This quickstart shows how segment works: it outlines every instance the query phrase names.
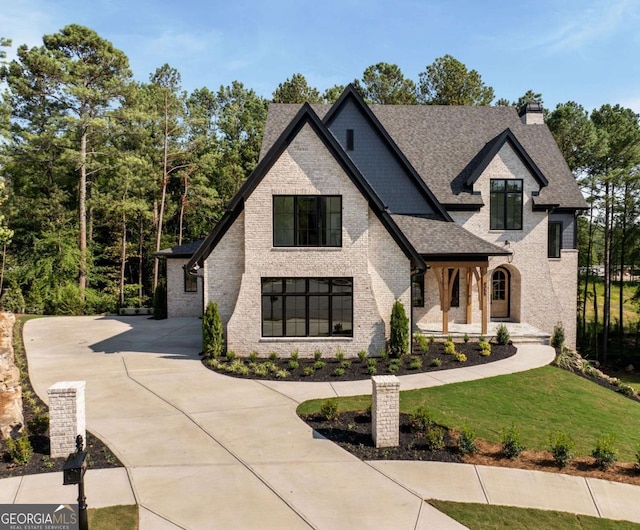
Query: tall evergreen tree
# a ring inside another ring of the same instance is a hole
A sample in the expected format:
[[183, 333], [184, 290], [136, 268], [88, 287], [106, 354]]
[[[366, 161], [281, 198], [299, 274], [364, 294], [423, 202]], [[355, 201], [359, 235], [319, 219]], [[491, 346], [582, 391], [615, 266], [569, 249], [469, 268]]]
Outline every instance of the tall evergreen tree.
[[494, 97], [494, 90], [483, 82], [479, 73], [475, 70], [468, 70], [465, 65], [450, 55], [446, 55], [435, 60], [431, 65], [427, 66], [425, 71], [419, 74], [419, 84], [418, 101], [423, 104], [442, 105], [462, 105], [473, 106], [490, 105]]
[[309, 86], [307, 80], [302, 74], [296, 73], [289, 79], [279, 85], [274, 92], [272, 101], [275, 103], [284, 103], [301, 104], [306, 102], [311, 103], [320, 103], [322, 99], [319, 92], [316, 88]]
[[416, 95], [416, 87], [413, 81], [405, 78], [398, 65], [381, 62], [366, 68], [364, 72], [361, 80], [355, 80], [354, 84], [365, 100], [370, 103], [375, 104], [414, 104], [417, 102]]

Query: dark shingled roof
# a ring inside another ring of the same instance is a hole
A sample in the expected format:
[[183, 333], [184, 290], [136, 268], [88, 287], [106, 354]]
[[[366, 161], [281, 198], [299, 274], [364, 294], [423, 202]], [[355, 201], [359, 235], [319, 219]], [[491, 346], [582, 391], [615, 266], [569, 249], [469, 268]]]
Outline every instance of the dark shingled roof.
[[474, 255], [480, 257], [503, 255], [508, 255], [512, 252], [493, 244], [471, 233], [458, 224], [450, 222], [404, 215], [392, 215], [391, 217], [419, 254], [425, 256], [427, 261], [431, 257], [458, 257]]
[[188, 258], [192, 256], [201, 245], [204, 241], [202, 240], [197, 241], [161, 250], [154, 254], [160, 257], [171, 258]]
[[[481, 196], [472, 194], [466, 183], [476, 167], [481, 164], [491, 145], [508, 128], [549, 183], [533, 201], [536, 206], [557, 206], [561, 208], [576, 209], [586, 208], [586, 203], [554, 139], [546, 125], [526, 125], [522, 123], [515, 109], [511, 107], [482, 107], [411, 105], [370, 105], [372, 111], [441, 204], [449, 207], [480, 206], [484, 204]], [[288, 104], [271, 104], [265, 129], [261, 156], [263, 156], [299, 110], [300, 105]], [[331, 105], [312, 105], [313, 109], [322, 119], [330, 109]]]

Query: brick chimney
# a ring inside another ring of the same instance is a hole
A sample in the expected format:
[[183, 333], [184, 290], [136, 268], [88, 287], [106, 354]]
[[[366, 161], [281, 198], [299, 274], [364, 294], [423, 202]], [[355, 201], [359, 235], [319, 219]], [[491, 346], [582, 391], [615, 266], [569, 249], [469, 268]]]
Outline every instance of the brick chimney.
[[520, 110], [519, 115], [522, 122], [527, 125], [532, 124], [544, 124], [544, 117], [542, 104], [537, 102], [529, 102], [524, 105]]

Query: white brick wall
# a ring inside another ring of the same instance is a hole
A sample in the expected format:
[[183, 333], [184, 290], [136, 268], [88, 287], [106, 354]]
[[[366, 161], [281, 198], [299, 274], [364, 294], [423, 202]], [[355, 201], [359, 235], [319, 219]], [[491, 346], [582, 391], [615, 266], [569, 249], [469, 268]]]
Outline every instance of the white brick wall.
[[[474, 191], [481, 193], [485, 206], [478, 212], [450, 212], [454, 220], [476, 235], [501, 247], [505, 247], [505, 241], [509, 241], [509, 248], [514, 251], [512, 263], [501, 257], [491, 258], [489, 262], [489, 275], [500, 265], [504, 265], [511, 273], [511, 303], [510, 318], [514, 321], [528, 323], [550, 334], [557, 322], [562, 322], [565, 328], [568, 344], [575, 344], [575, 337], [577, 269], [577, 251], [563, 250], [561, 259], [547, 259], [548, 216], [546, 212], [532, 212], [532, 192], [539, 190], [539, 185], [510, 146], [505, 144], [474, 185]], [[490, 230], [490, 182], [491, 178], [523, 178], [523, 230]], [[422, 322], [438, 322], [433, 309], [426, 310], [421, 316]], [[463, 282], [461, 286], [461, 308], [454, 312], [454, 319], [464, 318]], [[429, 296], [437, 298], [437, 287], [429, 282]], [[474, 321], [478, 323], [477, 295], [474, 291]]]
[[[327, 355], [334, 354], [338, 348], [353, 357], [363, 348], [374, 355], [384, 348], [393, 301], [400, 297], [408, 311], [410, 306], [410, 263], [368, 207], [368, 203], [307, 124], [246, 201], [243, 214], [235, 223], [207, 260], [205, 280], [206, 292], [205, 301], [214, 300], [219, 304], [222, 319], [227, 331], [227, 347], [244, 355], [254, 350], [263, 355], [275, 350], [284, 356], [297, 348], [301, 356], [311, 356], [318, 347]], [[261, 338], [261, 277], [352, 277], [354, 289], [353, 303], [354, 327], [353, 337], [309, 338]], [[342, 248], [273, 248], [272, 196], [277, 194], [342, 195]]]
[[376, 447], [394, 447], [399, 445], [399, 397], [400, 381], [398, 377], [392, 375], [372, 376], [372, 435], [374, 443]]
[[188, 259], [182, 259], [174, 258], [172, 259], [167, 259], [167, 309], [169, 318], [178, 317], [194, 317], [201, 316], [203, 312], [202, 283], [202, 278], [198, 278], [197, 292], [186, 292], [184, 288], [184, 271], [183, 266], [187, 263]]
[[52, 458], [66, 457], [71, 453], [76, 451], [76, 445], [75, 440], [77, 435], [81, 435], [86, 443], [85, 389], [85, 381], [74, 381], [72, 382], [57, 382], [48, 389], [49, 405], [49, 418], [50, 452]]

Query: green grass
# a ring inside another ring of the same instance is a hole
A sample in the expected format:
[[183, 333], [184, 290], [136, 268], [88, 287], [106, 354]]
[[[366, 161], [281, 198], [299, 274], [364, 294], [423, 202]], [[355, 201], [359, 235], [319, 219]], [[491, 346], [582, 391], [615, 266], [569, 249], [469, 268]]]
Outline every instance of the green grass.
[[623, 521], [618, 521], [563, 512], [480, 504], [451, 502], [447, 501], [429, 500], [428, 503], [472, 530], [500, 529], [537, 530], [571, 530], [575, 529], [584, 530], [605, 530], [609, 529], [624, 530], [640, 530], [640, 524]]
[[138, 505], [120, 505], [118, 506], [108, 507], [96, 509], [88, 509], [88, 526], [93, 530], [137, 530], [138, 526]]
[[[623, 312], [625, 327], [638, 320], [638, 306], [631, 299], [635, 293], [638, 287], [638, 282], [626, 281], [624, 285], [623, 293], [624, 297]], [[619, 311], [620, 291], [618, 282], [612, 282], [611, 289], [611, 321], [613, 322], [619, 318]], [[604, 283], [602, 279], [598, 278], [595, 283], [598, 306], [598, 314], [601, 323], [603, 312], [604, 290]], [[587, 321], [593, 321], [594, 315], [593, 298], [588, 298], [586, 310]], [[584, 282], [581, 280], [578, 291], [580, 298], [584, 293]], [[593, 278], [591, 277], [589, 281], [589, 292], [591, 297], [593, 292]]]
[[[605, 432], [615, 435], [619, 459], [623, 461], [635, 461], [636, 448], [640, 442], [640, 433], [637, 428], [640, 423], [640, 404], [566, 371], [550, 366], [534, 370], [463, 383], [450, 384], [439, 387], [401, 392], [400, 403], [401, 412], [412, 413], [420, 406], [427, 406], [432, 413], [435, 421], [447, 427], [459, 430], [465, 423], [477, 432], [477, 436], [491, 442], [499, 443], [501, 430], [514, 423], [520, 430], [523, 443], [527, 449], [547, 450], [550, 431], [565, 431], [576, 441], [575, 454], [584, 456], [590, 455], [599, 436]], [[370, 396], [339, 398], [339, 411], [366, 409], [370, 404]], [[298, 413], [316, 413], [324, 400], [316, 400], [299, 405]]]

